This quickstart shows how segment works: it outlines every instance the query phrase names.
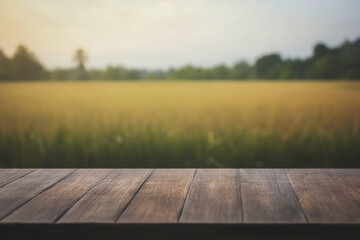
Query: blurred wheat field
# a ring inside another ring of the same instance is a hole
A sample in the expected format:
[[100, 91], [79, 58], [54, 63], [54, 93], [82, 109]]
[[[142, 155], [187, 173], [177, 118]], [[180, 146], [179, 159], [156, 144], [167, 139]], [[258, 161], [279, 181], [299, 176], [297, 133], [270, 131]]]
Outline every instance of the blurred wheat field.
[[201, 82], [185, 81], [95, 82], [66, 82], [0, 83], [0, 167], [360, 167], [360, 82], [255, 82], [207, 81]]

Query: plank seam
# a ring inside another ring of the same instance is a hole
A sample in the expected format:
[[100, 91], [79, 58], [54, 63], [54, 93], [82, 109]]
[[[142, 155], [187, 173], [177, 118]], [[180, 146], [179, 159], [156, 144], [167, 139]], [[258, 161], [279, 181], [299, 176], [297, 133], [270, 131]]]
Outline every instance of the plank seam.
[[155, 170], [153, 168], [151, 172], [139, 187], [129, 201], [125, 206], [118, 214], [115, 218], [114, 224], [115, 223], [119, 221], [117, 220], [119, 220], [121, 216], [127, 208], [138, 193], [143, 186], [148, 180]]
[[243, 191], [242, 187], [243, 185], [242, 180], [240, 174], [240, 169], [237, 169], [237, 178], [239, 179], [237, 179], [240, 184], [239, 188], [240, 200], [241, 217], [241, 222], [244, 223], [244, 216], [243, 201], [243, 196], [242, 191]]
[[178, 222], [180, 222], [181, 216], [182, 216], [186, 201], [187, 201], [189, 193], [194, 181], [195, 177], [197, 173], [198, 169], [195, 169], [195, 171], [192, 178], [191, 182], [188, 189], [187, 190], [186, 196], [183, 203], [182, 207], [179, 213], [179, 215], [177, 221]]
[[5, 186], [23, 177], [37, 170], [35, 169], [34, 169], [30, 171], [22, 175], [21, 175], [14, 179], [0, 186], [0, 188]]
[[71, 175], [77, 171], [76, 169], [75, 171], [71, 172], [63, 177], [61, 178], [57, 181], [44, 189], [37, 194], [36, 194], [32, 197], [24, 202], [14, 209], [12, 211], [1, 218], [0, 217], [0, 222], [7, 217], [17, 210], [21, 208], [23, 206], [29, 202], [33, 199], [41, 194], [54, 186], [63, 180]]
[[290, 183], [291, 188], [294, 193], [296, 198], [298, 202], [302, 213], [305, 218], [306, 222], [306, 223], [310, 223], [309, 222], [308, 218], [304, 210], [300, 201], [300, 199], [295, 190], [292, 182], [291, 179], [288, 174], [288, 171], [285, 169], [286, 176], [288, 179]]
[[111, 170], [108, 174], [98, 180], [99, 181], [95, 183], [94, 186], [90, 188], [78, 199], [67, 209], [54, 220], [53, 222], [56, 223], [71, 209], [89, 192], [101, 183], [101, 181], [105, 179], [109, 176], [112, 171]]

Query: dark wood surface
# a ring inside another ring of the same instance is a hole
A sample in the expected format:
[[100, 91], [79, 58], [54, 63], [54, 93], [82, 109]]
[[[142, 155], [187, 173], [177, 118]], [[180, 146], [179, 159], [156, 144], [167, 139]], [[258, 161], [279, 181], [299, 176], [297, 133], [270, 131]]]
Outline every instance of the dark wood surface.
[[62, 223], [72, 223], [87, 222], [108, 223], [115, 222], [137, 191], [148, 177], [153, 170], [148, 169], [125, 169], [121, 170], [113, 170], [109, 175], [109, 176], [99, 183], [95, 188], [90, 191], [77, 203], [58, 221]]
[[27, 174], [33, 171], [35, 171], [31, 169], [0, 169], [0, 187], [5, 185]]
[[[335, 176], [335, 172], [322, 169], [310, 169], [306, 170], [288, 170], [287, 173], [294, 189], [297, 195], [305, 215], [306, 215], [309, 223], [360, 223], [360, 207], [353, 195], [349, 190], [354, 187], [347, 188], [343, 183], [338, 180], [341, 175]], [[343, 170], [343, 175], [351, 174], [351, 170]], [[356, 182], [352, 183], [348, 181], [348, 184], [356, 184]]]
[[[0, 231], [9, 239], [24, 236], [29, 239], [56, 239], [57, 233], [68, 239], [81, 239], [81, 234], [89, 235], [87, 239], [108, 236], [101, 231], [105, 231], [124, 236], [139, 236], [135, 239], [149, 239], [150, 235], [162, 239], [190, 239], [192, 235], [198, 238], [215, 239], [220, 236], [224, 239], [235, 239], [240, 236], [257, 239], [268, 238], [285, 239], [293, 235], [287, 230], [292, 228], [303, 237], [310, 237], [315, 235], [320, 239], [331, 239], [335, 236], [347, 236], [356, 239], [360, 236], [360, 169], [355, 169], [0, 169]], [[155, 228], [162, 232], [154, 234]], [[109, 234], [108, 239], [114, 239]]]
[[[26, 205], [27, 202], [41, 193], [47, 190], [50, 190], [56, 183], [60, 183], [63, 179], [74, 171], [70, 169], [39, 169], [13, 181], [4, 186], [0, 188], [0, 219], [3, 219], [10, 214], [15, 210]], [[3, 172], [0, 174], [4, 174]]]
[[188, 190], [194, 176], [195, 170], [193, 169], [156, 169], [134, 197], [120, 217], [118, 222], [147, 222], [151, 223], [158, 222], [163, 222], [168, 223], [177, 222], [182, 208], [186, 198]]
[[241, 197], [241, 187], [239, 175], [239, 171], [235, 169], [198, 169], [195, 176], [192, 184], [190, 188], [188, 196], [184, 205], [183, 211], [180, 218], [180, 222], [224, 223], [242, 222]]
[[93, 187], [109, 173], [109, 170], [99, 169], [101, 170], [94, 170], [82, 169], [76, 171], [46, 191], [41, 193], [24, 204], [2, 220], [4, 222], [55, 222], [83, 196], [88, 191]]
[[306, 223], [306, 218], [303, 213], [303, 212], [296, 195], [287, 177], [285, 169], [249, 169], [245, 170], [241, 169], [240, 171], [242, 191], [244, 218], [244, 222], [255, 223]]

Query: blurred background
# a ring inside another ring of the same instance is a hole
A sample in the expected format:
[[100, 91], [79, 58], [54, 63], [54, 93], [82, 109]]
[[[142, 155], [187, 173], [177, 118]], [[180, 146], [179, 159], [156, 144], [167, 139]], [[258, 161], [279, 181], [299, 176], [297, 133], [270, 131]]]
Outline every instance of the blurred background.
[[240, 1], [227, 0], [223, 1], [137, 0], [132, 1], [98, 0], [61, 1], [31, 0], [0, 0], [0, 167], [360, 167], [360, 60], [359, 1], [353, 0], [284, 1], [280, 0]]

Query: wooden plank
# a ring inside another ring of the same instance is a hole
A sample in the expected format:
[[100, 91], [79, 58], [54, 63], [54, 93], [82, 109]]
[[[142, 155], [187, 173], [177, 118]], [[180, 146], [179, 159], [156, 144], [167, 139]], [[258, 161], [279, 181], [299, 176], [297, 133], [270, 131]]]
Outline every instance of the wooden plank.
[[33, 169], [0, 169], [0, 187], [1, 187], [23, 176], [35, 170]]
[[4, 218], [14, 210], [35, 196], [53, 185], [74, 171], [70, 169], [39, 169], [0, 188], [0, 219]]
[[336, 178], [330, 170], [326, 169], [292, 169], [287, 171], [288, 175], [306, 216], [309, 222], [314, 223], [360, 223], [360, 207], [352, 196]]
[[110, 169], [81, 169], [61, 181], [46, 191], [35, 197], [2, 220], [4, 222], [34, 222], [49, 223], [54, 222], [68, 210], [87, 192], [110, 173]]
[[292, 187], [287, 177], [286, 172], [282, 169], [240, 169], [240, 177], [242, 180], [242, 201], [244, 221], [246, 223], [302, 223], [306, 222], [306, 219]]
[[186, 197], [195, 172], [195, 169], [156, 169], [138, 192], [120, 217], [118, 222], [158, 222], [156, 223], [165, 222], [177, 222]]
[[331, 169], [332, 172], [336, 177], [343, 185], [344, 188], [352, 195], [359, 205], [360, 205], [360, 169]]
[[240, 185], [239, 172], [235, 169], [199, 169], [196, 173], [192, 184], [179, 222], [192, 222], [215, 223], [234, 223], [243, 221], [242, 219]]
[[107, 178], [105, 179], [98, 185], [90, 191], [65, 214], [58, 222], [64, 223], [77, 222], [93, 222], [100, 223], [115, 222], [120, 214], [124, 209], [152, 171], [151, 169], [122, 169], [120, 170], [113, 170]]

